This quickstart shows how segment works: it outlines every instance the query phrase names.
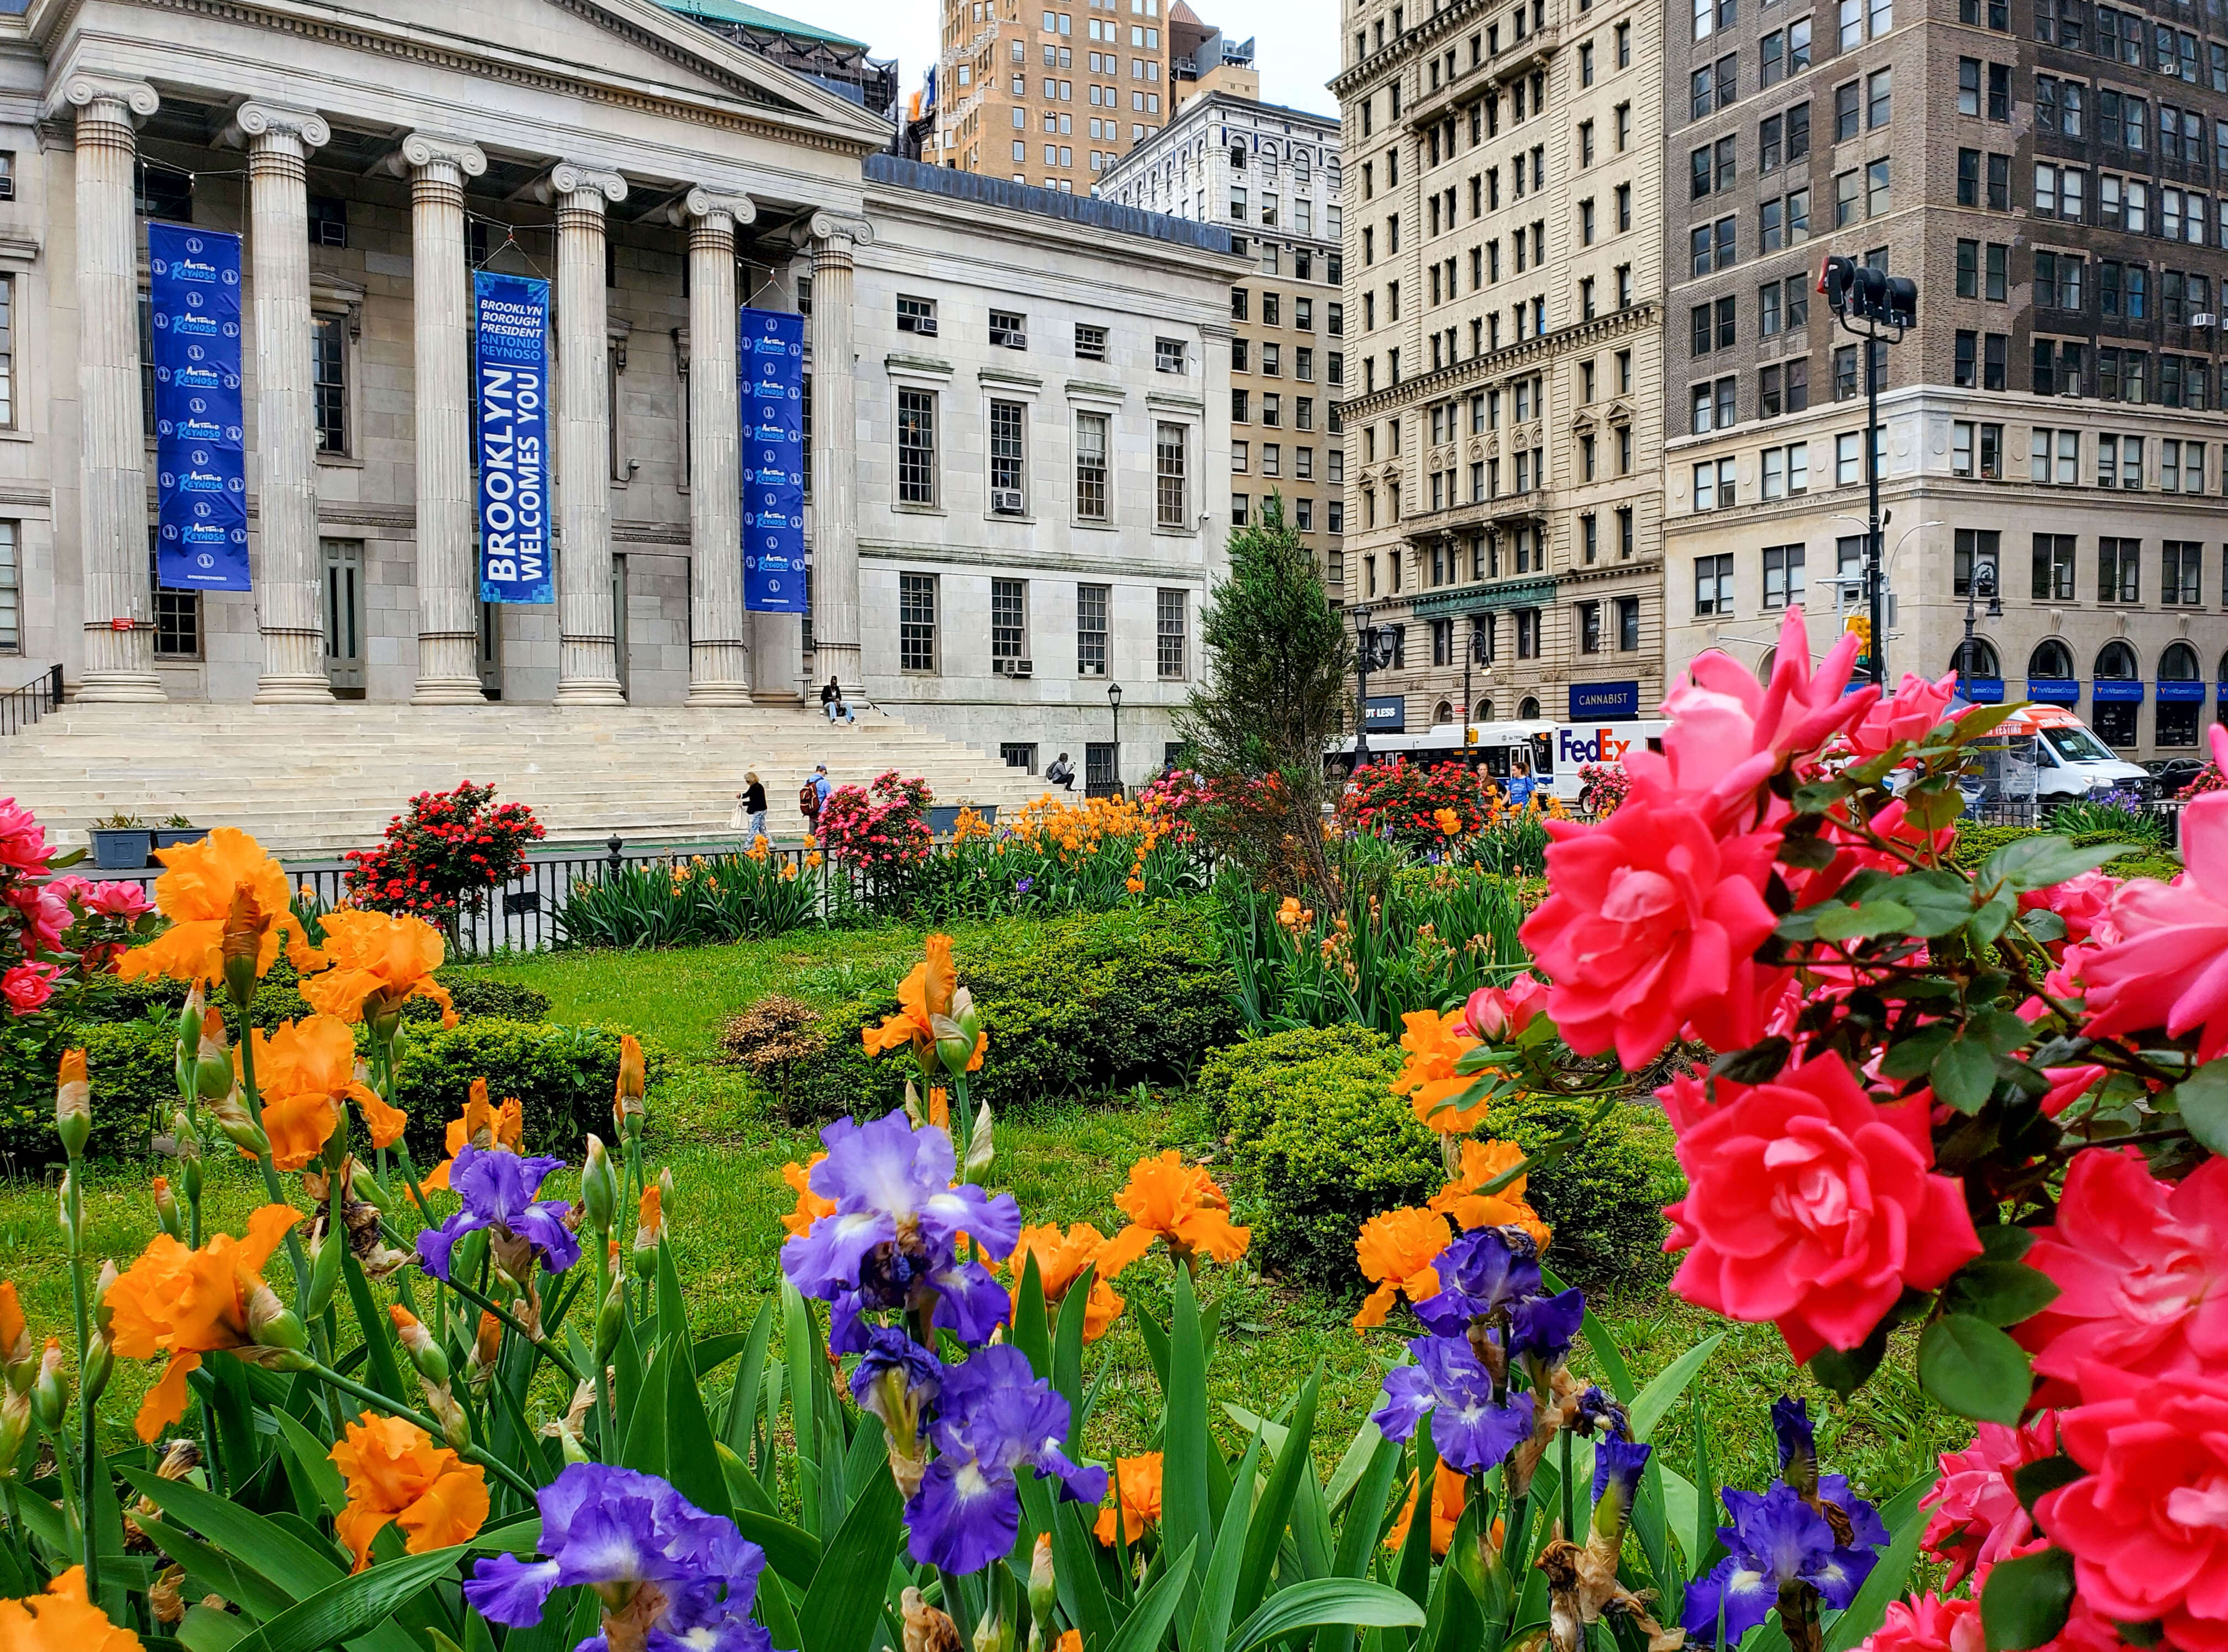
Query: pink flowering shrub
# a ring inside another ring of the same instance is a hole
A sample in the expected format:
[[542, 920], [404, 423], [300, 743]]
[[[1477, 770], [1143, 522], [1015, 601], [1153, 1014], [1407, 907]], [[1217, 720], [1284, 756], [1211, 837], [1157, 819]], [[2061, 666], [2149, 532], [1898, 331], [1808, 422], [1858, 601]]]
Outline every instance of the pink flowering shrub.
[[[1546, 984], [1544, 1015], [1521, 1022], [1489, 1002], [1454, 1050], [1441, 1111], [1464, 1117], [1585, 1057], [1639, 1071], [1684, 1042], [1715, 1053], [1658, 1090], [1688, 1189], [1668, 1211], [1679, 1295], [1733, 1319], [1771, 1322], [1820, 1382], [1847, 1396], [1873, 1378], [1898, 1326], [1915, 1326], [1916, 1379], [1932, 1402], [1982, 1425], [1969, 1448], [1948, 1454], [1922, 1505], [1924, 1548], [1948, 1568], [1939, 1591], [1892, 1605], [1868, 1642], [1873, 1652], [2103, 1652], [2120, 1646], [2228, 1652], [2228, 791], [2197, 787], [2182, 819], [2183, 870], [2171, 880], [2111, 878], [2100, 868], [2126, 848], [2039, 835], [2003, 844], [1969, 873], [1949, 860], [1969, 751], [2015, 708], [1951, 706], [1955, 681], [1905, 677], [1892, 695], [1850, 681], [1854, 637], [1814, 663], [1799, 611], [1788, 614], [1767, 683], [1725, 656], [1703, 654], [1665, 698], [1661, 751], [1632, 752], [1619, 806], [1594, 823], [1547, 822], [1546, 893], [1521, 932]], [[1762, 1542], [1743, 1521], [1796, 1543], [1800, 1508], [1739, 1503], [1725, 1543]], [[1783, 1578], [1777, 1598], [1792, 1645], [1817, 1647], [1816, 1595]], [[1688, 1594], [1688, 1644], [1708, 1641], [1709, 1596]], [[2228, 727], [2210, 731], [2216, 772], [2228, 766]]]
[[877, 776], [868, 788], [848, 784], [833, 789], [823, 807], [816, 827], [820, 845], [829, 859], [852, 880], [854, 887], [872, 905], [901, 901], [913, 872], [933, 851], [933, 840], [925, 816], [933, 795], [925, 778], [902, 777], [893, 769]]

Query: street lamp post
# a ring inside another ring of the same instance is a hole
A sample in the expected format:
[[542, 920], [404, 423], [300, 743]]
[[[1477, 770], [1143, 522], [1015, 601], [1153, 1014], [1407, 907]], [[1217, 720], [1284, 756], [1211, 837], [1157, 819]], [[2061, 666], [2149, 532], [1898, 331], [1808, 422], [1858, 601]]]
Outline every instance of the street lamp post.
[[2001, 618], [2003, 611], [1998, 592], [1997, 573], [1994, 560], [1976, 560], [1969, 577], [1962, 642], [1959, 659], [1960, 687], [1970, 699], [1977, 599], [1986, 599], [1985, 616], [1991, 618]]
[[1119, 733], [1119, 714], [1123, 696], [1123, 689], [1118, 682], [1110, 682], [1107, 691], [1112, 721], [1112, 772], [1115, 794], [1118, 798], [1122, 794], [1121, 762], [1121, 748]]
[[1916, 320], [1917, 284], [1836, 254], [1825, 259], [1817, 286], [1846, 332], [1863, 341], [1867, 408], [1865, 458], [1867, 489], [1866, 579], [1869, 600], [1871, 680], [1878, 686], [1885, 682], [1885, 633], [1878, 458], [1880, 437], [1878, 407], [1879, 364], [1888, 343], [1899, 343]]
[[1371, 610], [1365, 605], [1352, 609], [1356, 634], [1356, 664], [1358, 682], [1357, 725], [1353, 766], [1356, 771], [1368, 762], [1367, 718], [1368, 704], [1367, 682], [1374, 650], [1375, 629], [1373, 624]]
[[1465, 652], [1463, 721], [1464, 757], [1467, 763], [1471, 740], [1471, 727], [1474, 702], [1472, 695], [1472, 666], [1486, 665], [1489, 679], [1491, 661], [1486, 653], [1488, 633], [1472, 615], [1469, 638]]

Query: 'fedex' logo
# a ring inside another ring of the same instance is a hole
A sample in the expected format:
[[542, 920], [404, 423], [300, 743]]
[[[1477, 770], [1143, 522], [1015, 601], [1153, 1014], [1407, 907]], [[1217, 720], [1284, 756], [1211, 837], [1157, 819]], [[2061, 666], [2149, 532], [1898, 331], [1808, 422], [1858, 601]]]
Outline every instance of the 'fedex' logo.
[[1594, 730], [1591, 737], [1566, 727], [1558, 730], [1558, 763], [1620, 762], [1632, 742], [1615, 736], [1611, 728], [1601, 727]]

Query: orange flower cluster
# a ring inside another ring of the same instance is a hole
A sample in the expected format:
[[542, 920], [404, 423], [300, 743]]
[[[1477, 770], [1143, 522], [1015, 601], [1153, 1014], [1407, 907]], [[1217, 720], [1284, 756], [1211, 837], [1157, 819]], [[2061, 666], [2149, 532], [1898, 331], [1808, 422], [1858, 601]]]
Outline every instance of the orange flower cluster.
[[335, 1534], [351, 1549], [357, 1572], [367, 1567], [374, 1539], [390, 1523], [399, 1525], [406, 1535], [406, 1553], [421, 1553], [468, 1541], [478, 1534], [490, 1509], [483, 1468], [466, 1463], [417, 1425], [366, 1411], [359, 1421], [346, 1425], [343, 1439], [333, 1446], [329, 1457], [344, 1477], [348, 1502], [335, 1521]]
[[114, 1625], [101, 1609], [90, 1603], [83, 1566], [74, 1565], [51, 1579], [43, 1595], [0, 1602], [0, 1646], [10, 1652], [140, 1652], [142, 1642], [132, 1630]]
[[498, 1107], [490, 1105], [488, 1081], [482, 1078], [471, 1080], [463, 1115], [445, 1125], [445, 1157], [422, 1182], [426, 1189], [447, 1189], [453, 1162], [459, 1149], [468, 1144], [480, 1149], [500, 1148], [516, 1153], [522, 1152], [522, 1105], [517, 1097], [506, 1097]]
[[1152, 1451], [1135, 1457], [1117, 1457], [1111, 1489], [1117, 1502], [1100, 1510], [1093, 1531], [1100, 1544], [1112, 1547], [1118, 1534], [1124, 1546], [1134, 1546], [1162, 1521], [1164, 1454]]
[[445, 957], [445, 945], [440, 932], [420, 918], [341, 908], [320, 920], [325, 940], [299, 985], [303, 997], [318, 1012], [349, 1024], [363, 1020], [381, 1021], [399, 1012], [406, 1001], [421, 996], [442, 1005], [445, 1027], [457, 1024], [449, 991], [433, 977]]
[[1287, 895], [1283, 900], [1275, 916], [1277, 925], [1295, 937], [1312, 925], [1316, 915], [1311, 908], [1303, 907], [1296, 897]]
[[[359, 1076], [353, 1035], [345, 1021], [322, 1013], [297, 1022], [283, 1022], [270, 1034], [257, 1028], [251, 1031], [257, 1084], [262, 1100], [261, 1124], [270, 1141], [273, 1165], [283, 1171], [304, 1169], [323, 1149], [338, 1124], [342, 1103], [353, 1099], [362, 1113], [375, 1147], [386, 1148], [400, 1138], [408, 1120], [405, 1112], [385, 1103]], [[241, 1051], [234, 1048], [235, 1072], [244, 1067]]]
[[1011, 820], [1010, 837], [1035, 849], [1056, 848], [1067, 855], [1089, 855], [1112, 843], [1130, 848], [1137, 863], [1172, 829], [1169, 823], [1158, 817], [1137, 802], [1126, 798], [1090, 798], [1079, 805], [1048, 794], [1024, 806]]
[[157, 909], [173, 921], [156, 939], [121, 955], [117, 969], [125, 981], [156, 976], [206, 983], [214, 989], [222, 983], [224, 945], [229, 926], [238, 944], [253, 946], [257, 976], [261, 977], [277, 962], [283, 941], [290, 961], [299, 970], [313, 967], [306, 932], [291, 908], [291, 890], [284, 869], [248, 833], [219, 826], [196, 842], [154, 851], [167, 868], [154, 882]]
[[[1060, 1304], [1086, 1268], [1099, 1265], [1108, 1241], [1092, 1223], [1077, 1223], [1064, 1234], [1056, 1223], [1022, 1228], [1014, 1252], [1002, 1265], [1012, 1277], [1015, 1310], [1018, 1315], [1021, 1287], [1028, 1258], [1035, 1257], [1040, 1281], [1047, 1304]], [[1094, 1276], [1085, 1310], [1084, 1339], [1086, 1343], [1099, 1340], [1124, 1310], [1126, 1300], [1113, 1291], [1108, 1282], [1112, 1271], [1103, 1267]]]
[[252, 1213], [245, 1239], [220, 1233], [197, 1250], [167, 1234], [157, 1234], [139, 1258], [111, 1284], [105, 1304], [112, 1313], [114, 1353], [124, 1359], [147, 1360], [164, 1352], [170, 1356], [162, 1378], [146, 1397], [134, 1424], [140, 1439], [150, 1443], [185, 1413], [189, 1378], [206, 1353], [247, 1348], [255, 1341], [248, 1326], [249, 1300], [263, 1284], [262, 1268], [302, 1213], [289, 1206], [272, 1203]]
[[954, 843], [989, 838], [992, 836], [992, 829], [983, 816], [971, 807], [963, 807], [955, 820], [951, 836]]
[[1156, 1239], [1164, 1241], [1173, 1257], [1187, 1263], [1200, 1252], [1225, 1265], [1243, 1258], [1250, 1242], [1250, 1229], [1231, 1224], [1228, 1199], [1203, 1166], [1186, 1166], [1175, 1149], [1136, 1163], [1127, 1185], [1115, 1197], [1115, 1204], [1129, 1219], [1129, 1224], [1106, 1243], [1098, 1256], [1102, 1273], [1111, 1280], [1147, 1252]]
[[1464, 1008], [1443, 1014], [1428, 1009], [1405, 1013], [1401, 1047], [1409, 1053], [1405, 1066], [1391, 1087], [1396, 1094], [1410, 1095], [1417, 1118], [1432, 1130], [1448, 1134], [1463, 1134], [1482, 1123], [1489, 1108], [1483, 1103], [1456, 1111], [1437, 1111], [1441, 1104], [1470, 1086], [1476, 1075], [1457, 1075], [1455, 1066], [1479, 1041], [1466, 1031]]
[[1359, 1271], [1374, 1287], [1352, 1321], [1357, 1331], [1382, 1324], [1400, 1296], [1412, 1304], [1437, 1293], [1440, 1288], [1434, 1263], [1454, 1237], [1447, 1221], [1465, 1231], [1483, 1226], [1516, 1226], [1526, 1231], [1543, 1251], [1551, 1241], [1551, 1232], [1526, 1200], [1527, 1176], [1517, 1176], [1495, 1194], [1481, 1193], [1482, 1187], [1520, 1164], [1526, 1156], [1521, 1147], [1508, 1141], [1464, 1141], [1458, 1172], [1425, 1207], [1395, 1207], [1365, 1221], [1354, 1242]]

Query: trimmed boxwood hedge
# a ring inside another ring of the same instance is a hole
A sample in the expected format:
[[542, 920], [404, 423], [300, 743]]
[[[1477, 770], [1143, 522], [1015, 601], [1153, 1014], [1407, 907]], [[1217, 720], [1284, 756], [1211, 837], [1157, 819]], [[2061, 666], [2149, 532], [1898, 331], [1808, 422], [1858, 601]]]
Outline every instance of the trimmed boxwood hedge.
[[[1210, 1057], [1199, 1084], [1232, 1149], [1237, 1213], [1252, 1226], [1254, 1254], [1264, 1270], [1332, 1291], [1360, 1287], [1353, 1244], [1363, 1220], [1392, 1205], [1424, 1203], [1445, 1182], [1437, 1139], [1389, 1085], [1402, 1065], [1399, 1048], [1370, 1029], [1350, 1027], [1273, 1034]], [[1592, 1282], [1653, 1275], [1661, 1269], [1662, 1206], [1678, 1197], [1681, 1188], [1667, 1123], [1644, 1098], [1623, 1106], [1574, 1149], [1531, 1175], [1527, 1197], [1555, 1233], [1549, 1260], [1565, 1277]], [[1590, 1117], [1593, 1106], [1553, 1097], [1533, 1097], [1501, 1104], [1489, 1116], [1485, 1133], [1536, 1149]]]
[[[1988, 854], [2008, 842], [2037, 835], [2038, 828], [1963, 824], [1958, 826], [1948, 858], [1952, 864], [1967, 872], [1975, 870]], [[2116, 878], [2148, 877], [2168, 881], [2185, 869], [2181, 861], [2164, 851], [2136, 851], [2114, 858], [2102, 869]], [[2112, 833], [2084, 832], [2071, 835], [2071, 841], [2081, 848], [2119, 840]]]
[[[981, 1009], [989, 1040], [983, 1068], [970, 1079], [970, 1095], [1002, 1113], [1040, 1098], [1186, 1082], [1209, 1051], [1238, 1037], [1239, 1025], [1229, 965], [1209, 914], [1200, 907], [1172, 904], [1077, 915], [1039, 925], [1008, 925], [960, 937], [953, 949], [957, 976]], [[861, 1033], [899, 1008], [894, 984], [830, 1008], [797, 1041], [804, 1047], [772, 1081], [792, 1119], [816, 1123], [848, 1114], [876, 1115], [898, 1101], [907, 1077], [919, 1074], [909, 1056], [866, 1057]]]
[[[526, 1143], [530, 1149], [578, 1157], [588, 1131], [611, 1135], [611, 1108], [618, 1065], [619, 1034], [608, 1030], [476, 1015], [447, 1030], [435, 1023], [410, 1026], [399, 1069], [395, 1103], [411, 1115], [407, 1138], [421, 1167], [431, 1164], [443, 1145], [446, 1121], [460, 1114], [473, 1078], [485, 1077], [493, 1098], [517, 1095], [523, 1102]], [[94, 1132], [89, 1149], [95, 1157], [141, 1153], [176, 1104], [172, 1065], [175, 1035], [168, 1026], [145, 1020], [89, 1023], [80, 1028], [92, 1086]], [[50, 1095], [10, 1098], [0, 1114], [0, 1152], [24, 1169], [58, 1159]], [[649, 1062], [653, 1086], [664, 1062], [654, 1053]]]

